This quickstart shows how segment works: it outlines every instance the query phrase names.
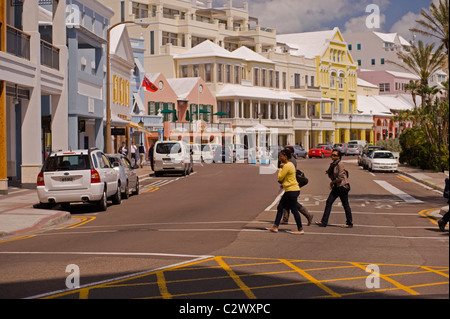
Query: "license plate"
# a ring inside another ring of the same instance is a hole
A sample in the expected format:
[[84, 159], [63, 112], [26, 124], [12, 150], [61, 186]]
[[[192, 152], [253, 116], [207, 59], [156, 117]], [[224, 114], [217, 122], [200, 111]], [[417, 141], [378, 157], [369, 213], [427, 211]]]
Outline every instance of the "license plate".
[[61, 177], [61, 182], [72, 182], [73, 180], [73, 178], [71, 177], [63, 177], [62, 179]]
[[165, 158], [164, 157], [163, 162], [170, 163], [173, 161], [169, 158]]

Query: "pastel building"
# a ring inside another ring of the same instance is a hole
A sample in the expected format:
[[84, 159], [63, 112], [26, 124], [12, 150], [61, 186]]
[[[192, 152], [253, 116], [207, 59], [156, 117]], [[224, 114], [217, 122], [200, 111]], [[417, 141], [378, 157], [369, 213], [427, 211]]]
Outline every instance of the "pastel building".
[[66, 21], [67, 33], [67, 44], [69, 57], [68, 62], [68, 121], [69, 145], [72, 149], [97, 147], [103, 150], [104, 144], [104, 122], [106, 107], [106, 84], [107, 68], [106, 63], [107, 41], [107, 31], [114, 12], [97, 0], [66, 0], [68, 5], [68, 17]]
[[417, 75], [405, 72], [394, 71], [388, 70], [376, 70], [358, 69], [358, 77], [379, 87], [379, 95], [392, 94], [404, 94], [407, 90], [407, 86], [410, 81], [416, 81], [420, 79]]
[[34, 187], [43, 162], [51, 149], [63, 149], [68, 147], [67, 117], [68, 111], [67, 95], [68, 90], [67, 79], [67, 64], [68, 54], [66, 46], [66, 1], [47, 1], [47, 5], [51, 10], [44, 8], [36, 0], [26, 0], [22, 1], [0, 1], [0, 193], [7, 193], [9, 184], [20, 185], [24, 187]]
[[307, 111], [311, 126], [312, 144], [328, 142], [332, 143], [343, 142], [354, 139], [370, 140], [370, 132], [372, 128], [372, 118], [357, 113], [357, 66], [339, 29], [335, 27], [333, 30], [292, 34], [277, 35], [277, 41], [288, 45], [295, 49], [295, 55], [315, 59], [315, 79], [321, 93], [322, 103], [317, 103]]

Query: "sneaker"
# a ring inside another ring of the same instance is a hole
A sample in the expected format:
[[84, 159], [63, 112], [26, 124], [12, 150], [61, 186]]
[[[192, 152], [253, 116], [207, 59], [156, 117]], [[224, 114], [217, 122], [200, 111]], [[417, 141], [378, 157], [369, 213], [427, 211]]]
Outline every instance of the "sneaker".
[[298, 235], [302, 235], [304, 234], [304, 230], [299, 230], [297, 231], [289, 231], [290, 234]]

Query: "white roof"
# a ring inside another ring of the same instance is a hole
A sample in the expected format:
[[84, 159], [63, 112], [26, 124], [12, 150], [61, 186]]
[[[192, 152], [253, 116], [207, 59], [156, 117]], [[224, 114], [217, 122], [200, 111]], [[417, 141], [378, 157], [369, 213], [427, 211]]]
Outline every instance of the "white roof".
[[175, 78], [167, 79], [167, 81], [171, 87], [177, 95], [179, 99], [187, 99], [188, 96], [192, 91], [196, 85], [197, 85], [201, 78], [197, 77], [195, 78]]
[[317, 56], [321, 56], [324, 52], [324, 51], [328, 46], [329, 41], [332, 39], [337, 31], [337, 27], [332, 30], [300, 33], [288, 34], [283, 34], [277, 35], [277, 42], [284, 43], [293, 49], [296, 49], [296, 53], [291, 52], [294, 55], [304, 56], [308, 58], [313, 58]]
[[397, 33], [389, 33], [373, 32], [375, 35], [379, 37], [382, 41], [390, 43], [395, 43], [396, 38], [397, 38], [401, 45], [407, 46], [411, 46], [411, 44], [405, 39]]
[[420, 78], [420, 77], [414, 74], [405, 72], [401, 72], [391, 71], [387, 70], [386, 72], [396, 77], [402, 78], [406, 78], [419, 80]]
[[232, 58], [236, 58], [229, 51], [210, 41], [211, 40], [207, 40], [203, 42], [181, 54], [174, 56], [174, 59], [192, 58], [209, 57], [217, 57]]
[[378, 88], [378, 86], [362, 79], [358, 77], [357, 80], [357, 86], [369, 87], [374, 88]]
[[[294, 96], [292, 93], [274, 91], [266, 88], [245, 86], [233, 84], [227, 84], [215, 96], [219, 98], [232, 97], [245, 97], [249, 98], [265, 100], [282, 101], [292, 101]], [[301, 99], [306, 99], [298, 95], [297, 95]]]
[[248, 48], [244, 46], [243, 46], [230, 53], [236, 58], [241, 59], [247, 61], [259, 62], [266, 63], [274, 64], [274, 62], [268, 59]]
[[412, 110], [414, 107], [414, 105], [411, 98], [411, 102], [407, 101], [406, 97], [401, 99], [399, 95], [380, 95], [378, 96], [374, 96], [372, 97], [381, 103], [387, 108], [393, 111], [408, 110]]
[[372, 96], [368, 96], [358, 95], [357, 98], [357, 108], [359, 113], [364, 115], [383, 116], [393, 116], [393, 115], [389, 109], [385, 107], [385, 105], [381, 103]]

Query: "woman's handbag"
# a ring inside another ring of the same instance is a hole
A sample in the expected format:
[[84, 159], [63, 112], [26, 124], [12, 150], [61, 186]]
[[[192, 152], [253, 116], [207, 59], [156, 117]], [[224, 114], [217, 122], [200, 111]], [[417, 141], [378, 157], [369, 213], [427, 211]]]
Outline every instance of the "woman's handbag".
[[346, 193], [348, 193], [351, 189], [350, 184], [348, 183], [346, 184], [338, 187], [339, 192]]

